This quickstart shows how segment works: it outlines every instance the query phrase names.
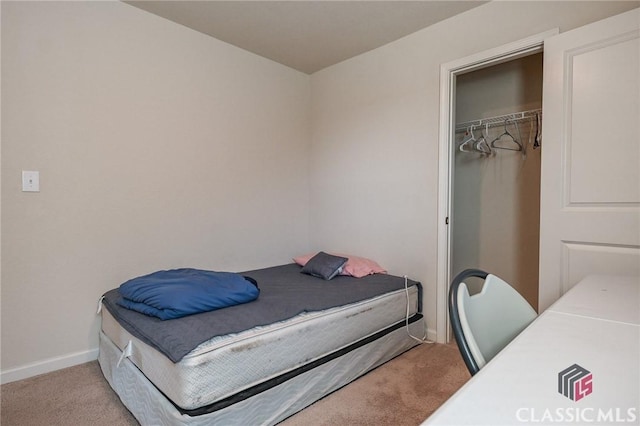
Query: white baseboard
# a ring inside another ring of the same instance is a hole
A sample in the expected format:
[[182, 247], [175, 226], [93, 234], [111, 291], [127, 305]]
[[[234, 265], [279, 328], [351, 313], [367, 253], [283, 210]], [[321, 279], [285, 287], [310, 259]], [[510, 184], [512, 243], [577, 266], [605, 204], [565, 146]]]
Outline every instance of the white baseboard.
[[427, 329], [427, 340], [434, 342], [438, 341], [437, 340], [437, 334], [436, 330], [431, 329]]
[[84, 352], [78, 352], [33, 363], [0, 372], [0, 384], [3, 384], [20, 380], [69, 367], [96, 360], [98, 356], [98, 347]]

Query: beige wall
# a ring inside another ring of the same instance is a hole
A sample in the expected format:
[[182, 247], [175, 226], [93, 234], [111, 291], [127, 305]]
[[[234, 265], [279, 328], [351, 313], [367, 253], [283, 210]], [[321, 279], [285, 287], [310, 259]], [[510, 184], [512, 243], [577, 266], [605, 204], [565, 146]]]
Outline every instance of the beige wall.
[[513, 112], [537, 109], [542, 107], [542, 72], [543, 52], [535, 54], [496, 65], [459, 75], [456, 80], [456, 122], [462, 122], [508, 114]]
[[[317, 248], [332, 249], [373, 257], [392, 272], [421, 280], [426, 290], [424, 307], [429, 328], [435, 330], [435, 304], [439, 75], [440, 64], [559, 26], [564, 31], [631, 8], [631, 3], [599, 2], [494, 2], [312, 75], [307, 76], [118, 2], [2, 2], [2, 363], [3, 379], [80, 362], [96, 356], [98, 324], [94, 309], [99, 295], [130, 277], [158, 269], [182, 266], [237, 270], [287, 262], [295, 254]], [[34, 194], [20, 192], [20, 170], [40, 170], [42, 192]]]
[[[4, 379], [19, 375], [23, 366], [37, 372], [37, 364], [62, 365], [95, 357], [99, 320], [95, 313], [99, 296], [129, 278], [160, 269], [191, 267], [221, 270], [242, 270], [290, 262], [291, 257], [308, 249], [308, 206], [309, 76], [119, 2], [2, 2], [2, 370]], [[21, 170], [40, 170], [41, 192], [24, 194], [20, 189]]]
[[637, 7], [637, 3], [593, 2], [492, 2], [420, 31], [395, 42], [326, 69], [312, 75], [311, 222], [313, 248], [339, 249], [371, 256], [395, 274], [406, 274], [421, 281], [425, 289], [424, 308], [431, 339], [436, 337], [436, 300], [439, 101], [440, 65], [464, 57], [558, 27], [564, 31]]

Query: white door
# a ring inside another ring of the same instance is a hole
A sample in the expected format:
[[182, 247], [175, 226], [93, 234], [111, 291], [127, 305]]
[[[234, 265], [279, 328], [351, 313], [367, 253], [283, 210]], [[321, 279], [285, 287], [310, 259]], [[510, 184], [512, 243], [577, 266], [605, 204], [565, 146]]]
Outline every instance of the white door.
[[584, 276], [591, 274], [640, 275], [640, 8], [549, 38], [544, 45], [543, 136], [541, 176], [541, 216], [539, 310], [545, 309]]

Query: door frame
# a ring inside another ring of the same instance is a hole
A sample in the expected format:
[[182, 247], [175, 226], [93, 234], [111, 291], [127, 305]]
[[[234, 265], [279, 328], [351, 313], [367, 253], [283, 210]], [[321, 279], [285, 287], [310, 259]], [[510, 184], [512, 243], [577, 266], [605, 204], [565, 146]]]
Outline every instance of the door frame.
[[456, 79], [457, 75], [495, 65], [534, 54], [543, 51], [544, 40], [558, 34], [560, 29], [556, 28], [533, 36], [440, 65], [440, 106], [439, 139], [438, 202], [437, 252], [436, 305], [436, 341], [440, 343], [448, 342], [450, 338], [450, 332], [447, 301], [449, 285], [451, 281], [451, 227], [449, 223], [453, 208], [453, 147], [455, 135], [455, 125], [454, 121]]

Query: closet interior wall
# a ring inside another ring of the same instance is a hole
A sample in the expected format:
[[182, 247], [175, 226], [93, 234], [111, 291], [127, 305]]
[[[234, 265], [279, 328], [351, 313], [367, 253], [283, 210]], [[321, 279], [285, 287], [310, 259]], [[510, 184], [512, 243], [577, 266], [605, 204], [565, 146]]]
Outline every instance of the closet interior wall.
[[[457, 131], [454, 148], [451, 266], [452, 277], [466, 268], [479, 268], [499, 276], [511, 284], [536, 310], [538, 305], [540, 189], [540, 148], [533, 147], [537, 127], [535, 119], [519, 121], [518, 126], [509, 123], [506, 129], [524, 144], [525, 151], [496, 150], [490, 155], [474, 152], [462, 152], [457, 148], [465, 137], [465, 131]], [[459, 123], [525, 111], [540, 109], [542, 105], [542, 52], [533, 55], [457, 76], [455, 122]], [[482, 126], [474, 130], [476, 138], [483, 133], [489, 142], [504, 132], [505, 126], [493, 126], [487, 130]], [[477, 291], [477, 283], [470, 283], [472, 293]]]

